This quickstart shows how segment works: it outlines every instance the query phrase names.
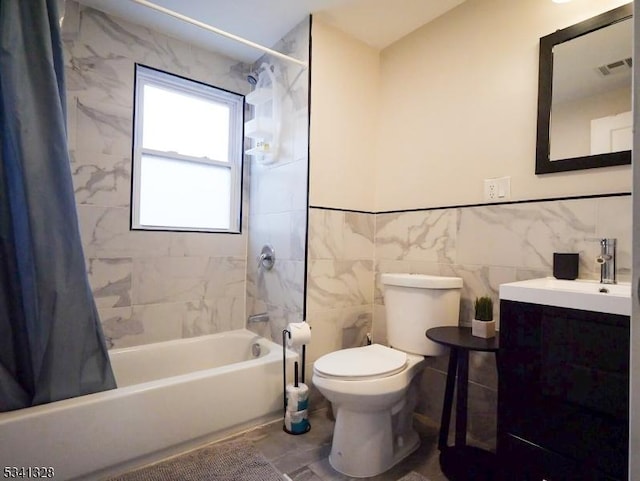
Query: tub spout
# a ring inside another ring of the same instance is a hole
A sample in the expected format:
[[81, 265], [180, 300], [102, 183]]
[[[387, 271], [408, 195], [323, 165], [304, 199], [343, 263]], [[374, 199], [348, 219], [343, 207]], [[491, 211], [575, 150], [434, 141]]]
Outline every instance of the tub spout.
[[267, 313], [265, 312], [248, 316], [248, 320], [247, 318], [248, 323], [264, 322], [268, 322], [269, 321], [269, 317]]

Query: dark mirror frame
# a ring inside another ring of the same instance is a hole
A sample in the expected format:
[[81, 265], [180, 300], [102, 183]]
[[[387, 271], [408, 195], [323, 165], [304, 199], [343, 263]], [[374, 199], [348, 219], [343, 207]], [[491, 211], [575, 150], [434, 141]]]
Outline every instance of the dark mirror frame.
[[553, 60], [553, 47], [559, 44], [631, 17], [633, 12], [633, 4], [631, 3], [617, 8], [574, 25], [557, 31], [540, 39], [538, 97], [536, 159], [535, 174], [541, 174], [631, 164], [631, 151], [624, 151], [562, 159], [550, 161], [550, 121], [552, 98]]

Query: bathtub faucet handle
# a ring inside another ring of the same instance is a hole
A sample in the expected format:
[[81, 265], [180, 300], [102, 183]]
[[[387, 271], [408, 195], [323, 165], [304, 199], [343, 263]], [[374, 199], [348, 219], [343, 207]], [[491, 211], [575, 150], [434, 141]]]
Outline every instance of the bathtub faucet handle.
[[257, 268], [263, 267], [267, 270], [271, 270], [273, 268], [276, 259], [275, 254], [275, 250], [272, 245], [266, 243], [263, 247], [259, 256], [257, 260], [258, 261]]

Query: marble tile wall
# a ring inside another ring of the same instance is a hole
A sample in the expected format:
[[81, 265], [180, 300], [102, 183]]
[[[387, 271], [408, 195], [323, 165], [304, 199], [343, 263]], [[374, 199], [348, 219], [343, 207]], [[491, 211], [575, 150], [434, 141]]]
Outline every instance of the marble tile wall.
[[[552, 275], [552, 252], [580, 252], [580, 278], [598, 278], [599, 270], [594, 261], [600, 246], [591, 238], [614, 237], [618, 239], [618, 275], [621, 280], [629, 280], [631, 264], [631, 196], [622, 196], [417, 211], [383, 214], [363, 214], [311, 208], [309, 221], [308, 319], [313, 328], [312, 359], [336, 349], [363, 345], [365, 332], [372, 332], [374, 341], [386, 344], [386, 318], [379, 275], [385, 272], [406, 272], [463, 277], [464, 285], [461, 295], [460, 325], [469, 325], [473, 316], [472, 303], [476, 296], [488, 294], [495, 300], [495, 317], [499, 317], [498, 290], [501, 283]], [[490, 444], [495, 442], [497, 383], [494, 355], [485, 353], [472, 353], [470, 361], [469, 431], [477, 439]], [[429, 358], [421, 383], [422, 394], [417, 410], [437, 422], [440, 418], [446, 370], [446, 358]]]
[[[274, 66], [274, 72], [281, 95], [281, 131], [278, 157], [271, 163], [262, 163], [260, 157], [250, 157], [245, 166], [250, 169], [249, 224], [247, 275], [247, 315], [267, 312], [271, 318], [268, 324], [248, 325], [250, 329], [281, 343], [282, 331], [289, 322], [303, 321], [305, 272], [305, 251], [307, 220], [308, 168], [308, 100], [309, 70], [293, 63], [282, 60], [267, 54], [256, 61], [253, 67], [257, 69], [265, 63]], [[308, 61], [310, 21], [305, 19], [272, 48], [300, 60]], [[270, 244], [275, 248], [276, 262], [271, 271], [257, 267], [257, 260], [264, 244]]]
[[[222, 234], [130, 231], [129, 226], [133, 100], [134, 64], [139, 63], [244, 94], [248, 92], [249, 86], [245, 79], [250, 67], [237, 61], [68, 0], [66, 4], [63, 32], [68, 115], [68, 133], [74, 183], [83, 244], [91, 283], [109, 347], [120, 347], [199, 335], [244, 327], [246, 285], [247, 217], [243, 218], [243, 235]], [[245, 178], [245, 194], [249, 184]]]
[[[469, 325], [473, 316], [472, 301], [478, 295], [489, 295], [497, 302], [499, 285], [506, 282], [552, 275], [553, 252], [578, 252], [580, 256], [579, 277], [586, 279], [599, 279], [599, 266], [594, 262], [599, 250], [598, 238], [603, 237], [614, 237], [618, 239], [618, 275], [621, 280], [629, 280], [631, 269], [631, 196], [622, 196], [569, 200], [519, 203], [515, 204], [383, 214], [376, 215], [376, 273], [395, 271], [458, 276], [464, 279], [460, 319], [462, 324]], [[384, 309], [376, 309], [376, 319], [380, 319], [378, 337], [386, 340], [384, 325]], [[377, 281], [375, 300], [376, 307], [383, 307], [381, 287]], [[499, 317], [499, 306], [495, 301], [495, 317]]]
[[312, 329], [312, 342], [309, 348], [309, 360], [313, 361], [325, 353], [344, 348], [365, 345], [366, 335], [372, 330], [375, 272], [374, 267], [374, 228], [375, 216], [371, 214], [311, 208], [309, 212], [309, 243], [307, 281], [307, 319]]

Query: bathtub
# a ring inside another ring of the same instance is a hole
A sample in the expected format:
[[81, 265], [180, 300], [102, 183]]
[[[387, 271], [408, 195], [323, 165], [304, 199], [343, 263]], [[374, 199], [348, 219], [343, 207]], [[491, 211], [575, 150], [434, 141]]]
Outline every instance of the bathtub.
[[[282, 415], [282, 347], [247, 330], [242, 329], [218, 334], [127, 348], [111, 350], [110, 356], [118, 385], [117, 389], [0, 414], [0, 467], [54, 467], [56, 479], [100, 479], [202, 442], [221, 438], [258, 424], [276, 419]], [[287, 349], [288, 374], [298, 355]], [[259, 346], [260, 354], [254, 358], [255, 345]]]

